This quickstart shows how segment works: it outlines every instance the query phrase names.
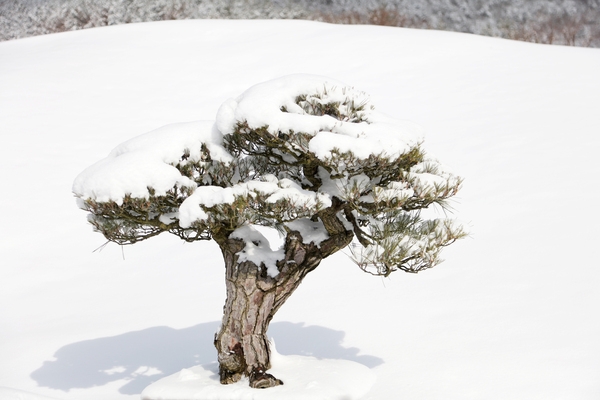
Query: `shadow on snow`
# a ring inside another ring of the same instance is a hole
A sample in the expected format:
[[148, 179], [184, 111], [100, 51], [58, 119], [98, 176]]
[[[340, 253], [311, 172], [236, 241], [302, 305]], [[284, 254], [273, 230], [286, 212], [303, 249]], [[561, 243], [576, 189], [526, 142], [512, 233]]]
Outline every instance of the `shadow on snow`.
[[[137, 394], [154, 381], [195, 365], [216, 361], [216, 351], [213, 345], [214, 335], [219, 326], [219, 322], [210, 322], [183, 329], [175, 329], [167, 327], [155, 327], [111, 337], [88, 340], [67, 345], [59, 349], [55, 354], [55, 361], [45, 361], [42, 366], [30, 375], [40, 386], [66, 391], [77, 388], [86, 388], [103, 385], [112, 381], [124, 379], [128, 382], [118, 390], [123, 394]], [[306, 326], [302, 323], [277, 322], [271, 324], [267, 335], [274, 338], [277, 350], [280, 354], [289, 355], [293, 354], [311, 356], [318, 358], [343, 359], [360, 363], [370, 368], [383, 364], [382, 359], [375, 356], [359, 355], [359, 349], [343, 347], [341, 343], [346, 333], [319, 326]]]

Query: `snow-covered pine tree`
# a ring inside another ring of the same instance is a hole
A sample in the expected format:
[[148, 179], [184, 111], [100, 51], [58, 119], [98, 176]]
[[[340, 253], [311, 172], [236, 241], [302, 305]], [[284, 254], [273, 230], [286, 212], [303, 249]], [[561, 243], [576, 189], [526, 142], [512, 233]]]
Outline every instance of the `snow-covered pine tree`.
[[[366, 94], [326, 78], [309, 75], [292, 75], [257, 85], [220, 106], [215, 122], [199, 122], [171, 125], [135, 138], [116, 147], [108, 157], [85, 170], [75, 180], [73, 189], [81, 208], [88, 211], [91, 224], [109, 240], [121, 244], [132, 244], [164, 232], [175, 234], [185, 241], [214, 240], [220, 247], [225, 262], [227, 295], [222, 325], [215, 338], [222, 384], [232, 383], [247, 375], [252, 387], [263, 388], [283, 383], [266, 371], [270, 368], [270, 355], [266, 332], [271, 319], [309, 272], [313, 271], [323, 259], [349, 246], [354, 260], [363, 270], [382, 276], [397, 270], [416, 272], [438, 265], [440, 250], [465, 235], [461, 226], [448, 219], [423, 219], [420, 211], [434, 205], [443, 205], [459, 188], [462, 181], [421, 150], [422, 136], [419, 128], [410, 123], [396, 120], [377, 112]], [[276, 228], [283, 236], [283, 245], [275, 251], [256, 226]]]

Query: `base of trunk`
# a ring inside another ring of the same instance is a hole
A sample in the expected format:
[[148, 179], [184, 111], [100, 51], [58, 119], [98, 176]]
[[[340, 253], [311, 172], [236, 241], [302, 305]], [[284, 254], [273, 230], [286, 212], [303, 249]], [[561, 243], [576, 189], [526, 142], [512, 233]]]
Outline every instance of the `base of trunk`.
[[[264, 369], [260, 368], [254, 368], [249, 376], [249, 386], [253, 388], [258, 388], [263, 389], [283, 385], [283, 381], [273, 376], [272, 374], [266, 373]], [[230, 384], [238, 382], [242, 378], [243, 374], [241, 372], [233, 373], [231, 371], [225, 370], [221, 366], [220, 371], [220, 384]]]
[[230, 384], [238, 382], [245, 374], [249, 376], [249, 386], [253, 388], [268, 388], [276, 386], [283, 385], [283, 381], [266, 372], [267, 368], [263, 365], [253, 366], [247, 366], [244, 355], [243, 349], [241, 345], [237, 344], [226, 354], [219, 354], [219, 368], [220, 382], [223, 384]]

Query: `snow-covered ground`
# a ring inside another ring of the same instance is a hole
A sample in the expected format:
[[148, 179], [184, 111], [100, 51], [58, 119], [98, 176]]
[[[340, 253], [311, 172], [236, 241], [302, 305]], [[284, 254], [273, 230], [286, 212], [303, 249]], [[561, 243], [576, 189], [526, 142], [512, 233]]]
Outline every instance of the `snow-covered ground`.
[[386, 280], [362, 273], [344, 254], [331, 257], [312, 273], [274, 318], [270, 331], [280, 353], [356, 361], [371, 369], [378, 379], [365, 399], [559, 399], [594, 400], [600, 398], [600, 267], [596, 254], [600, 217], [594, 209], [600, 200], [598, 153], [600, 149], [600, 50], [539, 45], [453, 33], [361, 26], [338, 26], [298, 21], [194, 21], [188, 20], [117, 26], [30, 38], [0, 43], [0, 211], [0, 399], [33, 399], [22, 391], [60, 399], [99, 400], [138, 399], [143, 388], [162, 377], [216, 359], [211, 340], [220, 320], [224, 298], [223, 267], [217, 247], [210, 243], [183, 244], [174, 237], [161, 237], [124, 248], [109, 244], [87, 224], [71, 193], [74, 176], [126, 139], [170, 123], [214, 118], [220, 104], [256, 83], [296, 72], [329, 76], [368, 92], [382, 112], [418, 123], [426, 129], [425, 148], [466, 179], [455, 204], [456, 216], [467, 223], [472, 236], [445, 250], [446, 263], [418, 275], [396, 273]]

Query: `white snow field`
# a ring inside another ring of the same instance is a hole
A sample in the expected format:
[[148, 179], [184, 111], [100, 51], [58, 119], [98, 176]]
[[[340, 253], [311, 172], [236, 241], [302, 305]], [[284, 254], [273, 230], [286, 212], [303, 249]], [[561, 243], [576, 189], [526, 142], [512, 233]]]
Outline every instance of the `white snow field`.
[[248, 21], [188, 20], [125, 25], [0, 42], [0, 211], [0, 399], [138, 400], [143, 389], [158, 379], [216, 361], [212, 340], [219, 323], [225, 297], [223, 267], [217, 246], [208, 242], [185, 244], [169, 235], [123, 248], [108, 243], [86, 223], [86, 214], [77, 207], [70, 188], [76, 175], [127, 139], [171, 123], [214, 119], [220, 105], [255, 84], [292, 73], [323, 74], [369, 93], [378, 110], [397, 118], [411, 120], [425, 129], [425, 149], [466, 179], [453, 205], [472, 235], [444, 250], [444, 264], [414, 276], [398, 272], [385, 279], [363, 273], [342, 253], [328, 259], [309, 276], [274, 318], [269, 331], [280, 354], [359, 362], [377, 377], [364, 399], [597, 400], [600, 396], [600, 268], [598, 257], [600, 182], [600, 50], [540, 45], [454, 33], [365, 26], [343, 26], [301, 21]]
[[235, 384], [223, 385], [219, 383], [219, 364], [215, 362], [183, 369], [146, 387], [142, 393], [142, 400], [177, 400], [181, 399], [198, 400], [216, 400], [229, 399], [252, 400], [328, 400], [333, 399], [348, 400], [361, 399], [371, 388], [376, 380], [375, 373], [366, 366], [357, 362], [341, 359], [324, 359], [295, 355], [279, 355], [272, 341], [271, 356], [273, 366], [269, 371], [284, 380], [284, 385], [271, 388], [267, 390], [258, 390], [250, 388], [248, 378], [243, 378]]

